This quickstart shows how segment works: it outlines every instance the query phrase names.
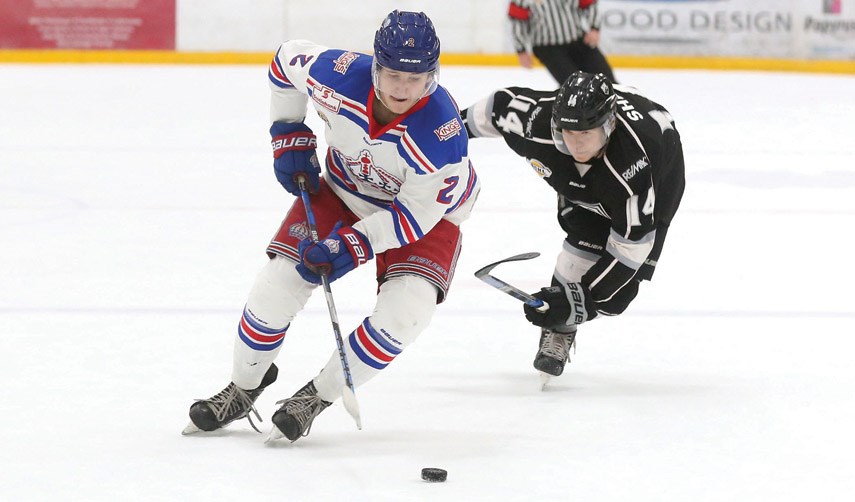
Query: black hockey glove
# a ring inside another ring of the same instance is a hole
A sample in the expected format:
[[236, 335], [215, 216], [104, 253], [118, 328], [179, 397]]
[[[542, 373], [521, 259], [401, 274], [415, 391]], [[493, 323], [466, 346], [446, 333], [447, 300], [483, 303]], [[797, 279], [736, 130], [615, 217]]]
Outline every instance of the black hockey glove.
[[532, 295], [550, 305], [547, 311], [541, 312], [535, 308], [524, 304], [524, 311], [526, 319], [533, 324], [540, 327], [549, 328], [571, 325], [578, 325], [596, 316], [588, 288], [580, 283], [569, 283], [563, 286], [543, 288]]

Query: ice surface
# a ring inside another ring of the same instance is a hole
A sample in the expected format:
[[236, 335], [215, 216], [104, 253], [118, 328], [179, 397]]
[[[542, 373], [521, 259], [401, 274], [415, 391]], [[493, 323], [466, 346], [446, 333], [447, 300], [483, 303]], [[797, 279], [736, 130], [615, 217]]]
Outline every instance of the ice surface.
[[[718, 501], [849, 500], [854, 489], [855, 403], [855, 311], [851, 301], [855, 165], [853, 77], [741, 72], [621, 70], [616, 75], [669, 107], [684, 138], [688, 186], [656, 273], [624, 315], [583, 325], [572, 364], [542, 392], [532, 363], [538, 336], [522, 317], [520, 303], [472, 277], [480, 266], [521, 252], [540, 251], [537, 260], [501, 265], [493, 274], [528, 291], [547, 284], [562, 237], [554, 219], [552, 191], [498, 139], [473, 141], [470, 153], [484, 185], [474, 216], [464, 225], [464, 247], [451, 293], [426, 332], [382, 374], [357, 391], [364, 425], [360, 432], [339, 402], [319, 417], [308, 439], [267, 447], [245, 421], [210, 436], [181, 437], [191, 401], [218, 392], [229, 380], [233, 337], [249, 286], [265, 260], [264, 249], [291, 201], [272, 176], [268, 139], [268, 89], [264, 66], [2, 65], [0, 69], [0, 412], [0, 497], [4, 500], [441, 500]], [[335, 347], [323, 296], [318, 292], [293, 324], [279, 359], [280, 379], [258, 400], [267, 428], [276, 400], [289, 396], [317, 373]], [[463, 108], [502, 85], [553, 86], [545, 70], [446, 67], [441, 78]], [[363, 267], [333, 285], [343, 331], [348, 332], [372, 311], [373, 267]], [[447, 483], [427, 484], [418, 477], [426, 465], [449, 470]]]

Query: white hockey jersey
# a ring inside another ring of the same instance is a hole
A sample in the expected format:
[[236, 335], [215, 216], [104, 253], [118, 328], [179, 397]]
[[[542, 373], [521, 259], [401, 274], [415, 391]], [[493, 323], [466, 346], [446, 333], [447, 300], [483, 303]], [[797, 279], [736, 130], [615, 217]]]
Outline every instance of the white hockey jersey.
[[301, 122], [305, 117], [309, 100], [325, 124], [325, 137], [328, 147], [324, 177], [331, 188], [360, 219], [353, 227], [367, 236], [375, 253], [406, 245], [421, 238], [442, 218], [458, 225], [468, 217], [481, 185], [468, 158], [468, 139], [456, 105], [446, 90], [441, 86], [391, 123], [384, 126], [377, 124], [372, 115], [374, 92], [371, 71], [373, 56], [323, 47], [304, 40], [293, 40], [283, 43], [269, 67], [272, 122]]

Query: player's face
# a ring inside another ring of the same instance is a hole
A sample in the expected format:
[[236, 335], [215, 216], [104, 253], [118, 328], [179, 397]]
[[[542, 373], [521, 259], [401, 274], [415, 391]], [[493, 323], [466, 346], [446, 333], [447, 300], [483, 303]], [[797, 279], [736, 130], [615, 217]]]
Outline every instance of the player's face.
[[392, 113], [402, 114], [409, 110], [417, 102], [423, 97], [428, 87], [430, 77], [430, 73], [412, 73], [392, 70], [382, 67], [378, 71], [378, 82], [377, 89], [382, 102]]
[[561, 130], [562, 136], [564, 142], [574, 159], [579, 162], [588, 162], [599, 154], [606, 142], [606, 135], [603, 127], [596, 127], [598, 128], [583, 131]]

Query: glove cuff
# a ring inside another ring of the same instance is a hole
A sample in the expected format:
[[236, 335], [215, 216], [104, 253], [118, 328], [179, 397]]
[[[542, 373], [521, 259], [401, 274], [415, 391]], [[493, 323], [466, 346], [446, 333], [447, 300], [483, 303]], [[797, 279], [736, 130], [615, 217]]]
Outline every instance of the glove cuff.
[[354, 262], [354, 267], [357, 267], [373, 259], [374, 255], [373, 250], [366, 236], [352, 227], [345, 227], [338, 230], [338, 234], [341, 238], [343, 243], [347, 246], [349, 252]]
[[275, 159], [278, 159], [281, 155], [287, 151], [314, 151], [317, 146], [316, 136], [312, 133], [296, 132], [291, 134], [274, 136], [271, 142], [271, 146], [273, 150]]
[[596, 316], [596, 312], [593, 307], [590, 292], [586, 286], [578, 282], [571, 282], [564, 284], [563, 289], [569, 303], [572, 307], [571, 316], [566, 323], [577, 325], [591, 319]]

